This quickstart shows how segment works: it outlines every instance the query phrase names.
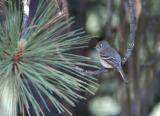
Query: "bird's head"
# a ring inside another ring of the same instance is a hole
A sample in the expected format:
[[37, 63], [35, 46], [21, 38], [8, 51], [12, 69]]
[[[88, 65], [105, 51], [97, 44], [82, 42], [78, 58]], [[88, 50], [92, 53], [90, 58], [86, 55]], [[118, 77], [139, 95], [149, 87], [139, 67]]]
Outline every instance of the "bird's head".
[[95, 48], [96, 48], [97, 51], [100, 51], [108, 48], [109, 46], [110, 48], [110, 44], [105, 40], [103, 40], [99, 42], [98, 43]]

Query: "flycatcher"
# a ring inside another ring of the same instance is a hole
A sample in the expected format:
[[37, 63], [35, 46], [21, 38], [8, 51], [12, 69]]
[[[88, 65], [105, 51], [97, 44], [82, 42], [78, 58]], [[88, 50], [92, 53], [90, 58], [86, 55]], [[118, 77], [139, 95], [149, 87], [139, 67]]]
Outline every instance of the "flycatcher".
[[99, 57], [101, 63], [104, 68], [111, 68], [115, 69], [120, 73], [122, 78], [123, 78], [124, 82], [126, 82], [127, 84], [128, 80], [122, 68], [121, 63], [121, 57], [117, 51], [113, 48], [111, 47], [109, 43], [105, 40], [101, 41], [96, 45], [96, 50], [98, 51]]

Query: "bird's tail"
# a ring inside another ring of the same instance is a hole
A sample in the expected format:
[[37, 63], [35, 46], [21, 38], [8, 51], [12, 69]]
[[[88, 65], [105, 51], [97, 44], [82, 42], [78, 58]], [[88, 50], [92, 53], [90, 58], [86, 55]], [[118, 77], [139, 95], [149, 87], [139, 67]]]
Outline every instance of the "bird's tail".
[[120, 74], [125, 83], [128, 83], [128, 77], [127, 77], [121, 67], [119, 70], [118, 68], [118, 71]]

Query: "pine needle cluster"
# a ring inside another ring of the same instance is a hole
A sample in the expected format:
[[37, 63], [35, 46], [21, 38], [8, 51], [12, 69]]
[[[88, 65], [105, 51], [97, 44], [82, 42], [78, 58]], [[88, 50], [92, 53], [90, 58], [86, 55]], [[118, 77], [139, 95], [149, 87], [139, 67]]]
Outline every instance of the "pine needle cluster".
[[[72, 17], [65, 21], [65, 18], [56, 18], [55, 16], [61, 17], [62, 14], [57, 15], [56, 7], [52, 4], [46, 4], [45, 0], [40, 0], [37, 7], [33, 18], [29, 22], [28, 28], [23, 33], [22, 26], [23, 14], [21, 8], [16, 6], [18, 5], [9, 0], [6, 5], [3, 9], [3, 14], [4, 20], [0, 22], [0, 91], [1, 107], [4, 112], [8, 112], [8, 115], [15, 116], [17, 115], [17, 107], [23, 116], [25, 116], [26, 112], [30, 116], [30, 103], [35, 112], [36, 116], [45, 115], [38, 102], [33, 95], [32, 87], [36, 92], [43, 102], [43, 104], [49, 112], [50, 110], [46, 102], [42, 94], [43, 94], [47, 97], [57, 110], [61, 113], [67, 110], [59, 100], [62, 99], [68, 102], [70, 105], [75, 106], [75, 102], [80, 98], [85, 98], [78, 93], [84, 91], [92, 92], [87, 88], [95, 89], [95, 79], [84, 73], [75, 70], [75, 66], [91, 67], [95, 67], [86, 63], [92, 61], [88, 57], [77, 55], [69, 51], [79, 48], [83, 48], [90, 39], [81, 29], [74, 30], [74, 31], [67, 32], [63, 31], [68, 28], [73, 22]], [[22, 6], [20, 2], [18, 6]], [[56, 95], [59, 99], [54, 96]]]

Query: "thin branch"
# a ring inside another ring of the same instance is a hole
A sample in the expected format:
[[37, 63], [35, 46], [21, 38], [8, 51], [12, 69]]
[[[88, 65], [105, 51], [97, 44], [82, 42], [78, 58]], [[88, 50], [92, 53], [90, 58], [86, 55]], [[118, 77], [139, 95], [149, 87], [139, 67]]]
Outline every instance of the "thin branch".
[[136, 13], [135, 0], [128, 0], [128, 9], [129, 19], [130, 31], [129, 36], [129, 40], [128, 44], [129, 42], [127, 49], [123, 58], [122, 61], [123, 64], [126, 62], [131, 55], [134, 47], [135, 41], [136, 26]]
[[58, 47], [56, 48], [59, 55], [62, 60], [63, 60], [74, 69], [79, 72], [84, 74], [85, 75], [96, 76], [101, 74], [105, 72], [108, 72], [108, 70], [104, 68], [102, 68], [98, 70], [93, 71], [89, 70], [86, 70], [80, 67], [75, 65], [71, 65], [67, 59], [68, 58], [66, 58], [59, 52], [59, 48]]
[[86, 70], [80, 67], [77, 66], [73, 67], [74, 69], [82, 73], [84, 73], [85, 76], [86, 74], [92, 76], [96, 76], [101, 74], [105, 72], [108, 72], [108, 70], [104, 68], [102, 68], [99, 70], [94, 71], [88, 70]]

